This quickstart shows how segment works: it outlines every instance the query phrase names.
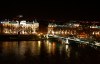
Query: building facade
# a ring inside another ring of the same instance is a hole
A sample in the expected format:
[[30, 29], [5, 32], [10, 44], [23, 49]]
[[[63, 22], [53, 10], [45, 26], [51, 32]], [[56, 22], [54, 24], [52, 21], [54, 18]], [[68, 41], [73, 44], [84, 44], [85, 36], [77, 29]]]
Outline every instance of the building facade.
[[89, 36], [100, 37], [100, 24], [99, 26], [100, 23], [95, 21], [96, 22], [90, 21], [81, 21], [77, 22], [68, 22], [63, 24], [51, 23], [48, 24], [48, 34], [56, 35], [55, 34], [57, 35], [66, 36], [70, 35], [74, 35], [79, 38], [87, 38], [91, 37]]
[[39, 23], [37, 21], [29, 22], [25, 21], [27, 20], [21, 20], [23, 21], [18, 22], [20, 21], [2, 21], [0, 24], [1, 28], [0, 29], [0, 33], [7, 34], [19, 34], [17, 33], [24, 34], [37, 34], [38, 33]]

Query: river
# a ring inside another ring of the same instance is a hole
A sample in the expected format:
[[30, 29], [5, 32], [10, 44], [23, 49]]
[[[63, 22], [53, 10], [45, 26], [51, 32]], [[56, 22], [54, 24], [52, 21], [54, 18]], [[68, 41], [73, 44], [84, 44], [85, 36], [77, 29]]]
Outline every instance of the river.
[[0, 64], [100, 64], [100, 52], [88, 46], [82, 46], [78, 47], [78, 46], [73, 47], [73, 46], [66, 45], [56, 42], [50, 42], [49, 40], [46, 40], [42, 41], [4, 41], [0, 42]]

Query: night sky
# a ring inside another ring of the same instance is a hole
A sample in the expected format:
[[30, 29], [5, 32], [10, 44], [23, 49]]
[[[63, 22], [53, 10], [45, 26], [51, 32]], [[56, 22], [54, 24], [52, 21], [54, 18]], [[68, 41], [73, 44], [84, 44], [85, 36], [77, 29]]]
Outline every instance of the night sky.
[[60, 1], [46, 1], [48, 2], [44, 1], [35, 1], [31, 2], [25, 1], [27, 2], [23, 1], [19, 2], [21, 1], [12, 1], [10, 2], [1, 2], [4, 4], [0, 4], [0, 9], [1, 7], [0, 12], [0, 16], [1, 20], [3, 18], [13, 18], [18, 15], [22, 14], [23, 16], [27, 18], [30, 17], [34, 17], [40, 19], [48, 19], [63, 20], [100, 20], [100, 14], [99, 5], [95, 3], [91, 3], [87, 2], [88, 3], [78, 2], [80, 3], [72, 2], [68, 2], [62, 1], [64, 2]]

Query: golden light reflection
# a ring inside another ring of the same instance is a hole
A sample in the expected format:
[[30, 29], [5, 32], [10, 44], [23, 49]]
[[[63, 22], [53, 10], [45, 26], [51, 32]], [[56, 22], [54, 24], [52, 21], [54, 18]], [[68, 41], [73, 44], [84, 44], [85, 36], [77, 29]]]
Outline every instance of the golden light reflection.
[[55, 42], [53, 42], [52, 47], [51, 51], [52, 49], [51, 53], [55, 54], [55, 50], [56, 46]]
[[68, 57], [70, 57], [70, 52], [71, 48], [67, 45], [65, 46], [66, 48], [66, 52]]
[[47, 52], [49, 55], [53, 54], [54, 55], [55, 54], [56, 44], [55, 42], [50, 42], [47, 40], [45, 44], [44, 44], [46, 48]]
[[19, 49], [19, 54], [20, 56], [24, 56], [26, 50], [26, 46], [27, 46], [26, 42], [20, 42]]
[[[20, 59], [27, 57], [25, 56], [29, 55], [33, 56], [40, 55], [41, 51], [41, 50], [45, 49], [45, 52], [49, 54], [47, 55], [56, 55], [56, 49], [60, 50], [59, 51], [58, 53], [63, 54], [62, 52], [64, 51], [62, 50], [66, 51], [67, 56], [70, 57], [70, 52], [71, 48], [67, 45], [60, 45], [56, 42], [49, 42], [48, 40], [46, 41], [41, 42], [43, 41], [24, 41], [16, 42], [18, 41], [12, 42], [6, 42], [2, 43], [2, 51], [4, 55], [10, 54], [14, 54], [19, 56], [22, 58]], [[41, 47], [42, 43], [44, 47]]]
[[42, 47], [41, 46], [41, 41], [38, 41], [38, 48]]
[[49, 41], [47, 40], [46, 42], [48, 46], [49, 42]]
[[[2, 52], [3, 50], [3, 54], [7, 54], [10, 53], [11, 48], [10, 47], [9, 43], [8, 42], [4, 42], [2, 45], [3, 49]], [[9, 50], [9, 51], [8, 52], [8, 50]]]
[[31, 43], [31, 47], [30, 47], [32, 55], [34, 56], [35, 55], [40, 55], [41, 42], [39, 41], [32, 41]]
[[48, 53], [51, 53], [51, 43], [49, 43], [48, 46]]
[[66, 45], [66, 50], [68, 50], [68, 45]]
[[60, 46], [60, 50], [59, 48], [60, 54], [62, 54], [62, 52], [63, 46]]
[[26, 55], [24, 54], [28, 55], [26, 54], [31, 54], [32, 56], [37, 55], [41, 54], [40, 53], [41, 43], [40, 41], [24, 41], [20, 42], [19, 50], [19, 54], [23, 57]]
[[18, 55], [18, 43], [16, 42], [10, 43], [12, 42], [4, 42], [3, 41], [2, 46], [3, 50], [2, 48], [3, 54], [7, 55], [5, 54], [8, 54], [12, 53]]

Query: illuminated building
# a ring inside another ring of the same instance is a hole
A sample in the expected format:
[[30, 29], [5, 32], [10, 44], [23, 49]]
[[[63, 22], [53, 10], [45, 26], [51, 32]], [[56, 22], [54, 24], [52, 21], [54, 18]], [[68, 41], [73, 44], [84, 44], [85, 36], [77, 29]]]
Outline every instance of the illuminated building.
[[100, 22], [96, 21], [79, 21], [75, 22], [71, 21], [72, 22], [69, 22], [61, 24], [59, 23], [60, 24], [54, 23], [49, 23], [48, 26], [48, 34], [57, 35], [65, 36], [70, 35], [75, 35], [80, 38], [89, 38], [91, 36], [98, 36], [96, 37], [100, 36]]
[[52, 34], [55, 35], [53, 34], [59, 35], [63, 35], [61, 36], [68, 35], [77, 35], [77, 32], [76, 32], [80, 25], [81, 24], [76, 23], [72, 24], [73, 23], [62, 24], [50, 23], [49, 22], [48, 29], [48, 34]]
[[26, 20], [22, 20], [22, 22], [21, 20], [19, 25], [19, 21], [5, 21], [1, 22], [2, 31], [1, 29], [2, 32], [0, 33], [7, 34], [18, 34], [19, 31], [21, 35], [22, 34], [36, 34], [38, 30], [39, 26], [39, 24], [36, 20], [32, 22], [27, 22]]

